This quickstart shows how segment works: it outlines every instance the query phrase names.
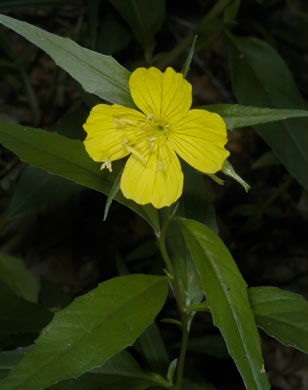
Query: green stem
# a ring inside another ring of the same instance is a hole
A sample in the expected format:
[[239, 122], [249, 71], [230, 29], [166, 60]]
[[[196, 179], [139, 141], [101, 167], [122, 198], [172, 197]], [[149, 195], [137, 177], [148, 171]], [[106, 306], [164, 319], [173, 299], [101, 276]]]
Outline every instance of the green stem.
[[177, 305], [180, 313], [181, 326], [182, 332], [181, 346], [178, 360], [176, 380], [175, 390], [181, 390], [182, 388], [184, 367], [185, 358], [187, 349], [189, 332], [188, 329], [188, 320], [187, 322], [188, 315], [186, 311], [185, 305], [183, 303], [181, 294], [180, 285], [178, 280], [171, 260], [168, 254], [166, 247], [166, 235], [169, 224], [172, 218], [170, 215], [170, 210], [169, 208], [167, 217], [163, 225], [160, 233], [158, 237], [158, 241], [163, 260], [164, 260], [172, 287]]

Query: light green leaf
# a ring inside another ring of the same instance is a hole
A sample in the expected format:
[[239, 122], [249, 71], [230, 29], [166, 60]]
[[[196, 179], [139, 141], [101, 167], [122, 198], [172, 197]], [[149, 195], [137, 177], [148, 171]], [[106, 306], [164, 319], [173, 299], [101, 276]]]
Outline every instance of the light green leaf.
[[230, 253], [218, 236], [206, 226], [192, 220], [177, 218], [181, 228], [184, 238], [199, 272], [202, 286], [205, 293], [210, 310], [212, 314], [214, 323], [220, 330], [225, 340], [230, 354], [234, 360], [241, 374], [247, 389], [252, 390], [262, 390], [269, 389], [269, 384], [264, 369], [259, 336], [248, 299], [246, 285]]
[[97, 288], [82, 296], [75, 299], [73, 303], [61, 312], [57, 312], [53, 320], [37, 340], [35, 346], [1, 384], [1, 390], [39, 390], [63, 380], [78, 377], [89, 370], [104, 364], [105, 361], [128, 346], [132, 344], [145, 328], [151, 324], [163, 305], [167, 296], [168, 287], [167, 278], [140, 274], [114, 278], [100, 284]]
[[58, 201], [74, 193], [78, 192], [83, 188], [73, 182], [64, 179], [58, 176], [51, 175], [44, 171], [35, 167], [27, 166], [22, 173], [14, 188], [14, 191], [7, 208], [6, 215], [8, 218], [12, 218], [16, 216], [41, 206], [49, 201]]
[[301, 296], [297, 294], [274, 287], [257, 287], [248, 289], [251, 304], [255, 314], [257, 325], [271, 336], [279, 340], [281, 343], [292, 346], [308, 354], [308, 302]]
[[72, 76], [77, 81], [81, 84], [85, 91], [92, 93], [110, 102], [130, 107], [135, 107], [129, 91], [128, 81], [130, 73], [110, 56], [106, 56], [82, 47], [72, 40], [51, 33], [32, 25], [4, 15], [0, 15], [0, 23], [18, 33], [48, 54], [58, 65]]
[[22, 260], [15, 257], [6, 255], [0, 252], [0, 280], [6, 284], [15, 294], [31, 302], [36, 302], [38, 295], [38, 287], [37, 283], [32, 274], [25, 266]]
[[[113, 174], [101, 172], [98, 164], [91, 160], [86, 152], [82, 142], [78, 140], [72, 140], [57, 134], [47, 132], [39, 129], [27, 128], [16, 124], [4, 122], [0, 120], [0, 141], [4, 146], [18, 155], [21, 160], [45, 170], [50, 173], [66, 178], [82, 185], [106, 194], [110, 193], [113, 181], [117, 172], [115, 168]], [[141, 206], [123, 197], [122, 193], [118, 193], [115, 199], [133, 210], [147, 221], [148, 221], [155, 231], [159, 231], [159, 226], [157, 210], [149, 205]]]
[[4, 283], [0, 282], [0, 344], [3, 346], [10, 345], [14, 345], [15, 339], [19, 339], [19, 335], [26, 334], [32, 335], [30, 338], [38, 333], [42, 328], [48, 324], [52, 317], [52, 314], [42, 306], [31, 303], [15, 295]]
[[[265, 42], [255, 38], [240, 38], [229, 34], [228, 44], [232, 78], [233, 89], [239, 103], [254, 106], [287, 109], [306, 109], [307, 105], [297, 88], [294, 80], [286, 64], [277, 51]], [[306, 190], [308, 187], [308, 139], [307, 134], [308, 120], [303, 117], [290, 121], [268, 124], [256, 127], [257, 132], [267, 143], [281, 162]]]
[[220, 115], [224, 120], [228, 130], [232, 130], [236, 128], [246, 127], [261, 124], [293, 118], [308, 117], [308, 111], [296, 109], [287, 109], [267, 108], [247, 106], [238, 104], [219, 104], [215, 105], [209, 105], [201, 107], [211, 112], [214, 112]]
[[232, 178], [242, 185], [246, 192], [248, 192], [250, 188], [249, 184], [244, 181], [235, 171], [231, 163], [227, 160], [225, 160], [221, 169], [224, 174]]
[[146, 58], [150, 60], [155, 44], [155, 36], [160, 28], [165, 16], [165, 0], [147, 0], [146, 2], [143, 0], [128, 0], [124, 1], [120, 0], [109, 0], [112, 5], [113, 5], [128, 24], [132, 30], [135, 38], [144, 49]]

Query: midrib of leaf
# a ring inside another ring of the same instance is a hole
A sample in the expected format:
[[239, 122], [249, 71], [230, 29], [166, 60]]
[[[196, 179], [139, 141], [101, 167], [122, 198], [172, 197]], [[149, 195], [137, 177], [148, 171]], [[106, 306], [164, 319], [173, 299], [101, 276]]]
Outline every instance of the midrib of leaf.
[[[253, 65], [253, 61], [249, 61], [249, 66], [257, 80], [260, 84], [262, 87], [262, 89], [267, 97], [267, 99], [269, 102], [271, 106], [277, 108], [276, 104], [273, 101], [270, 95], [263, 86], [263, 84], [262, 80], [259, 76], [257, 71], [256, 70]], [[292, 131], [290, 131], [288, 127], [284, 124], [281, 125], [286, 129], [286, 130], [288, 134], [291, 138], [295, 146], [299, 149], [304, 160], [308, 165], [308, 155], [307, 157], [304, 150], [303, 150], [301, 145], [299, 145]], [[236, 49], [240, 52], [242, 52], [237, 46], [235, 43]], [[245, 58], [247, 58], [247, 55], [245, 55]], [[233, 39], [232, 42], [234, 42]]]
[[[236, 329], [240, 338], [242, 342], [242, 345], [246, 353], [246, 354], [249, 358], [248, 360], [250, 364], [249, 365], [250, 372], [251, 372], [256, 384], [260, 385], [259, 381], [258, 380], [255, 376], [254, 370], [252, 368], [251, 361], [253, 361], [253, 359], [250, 355], [249, 351], [247, 349], [246, 344], [241, 331], [241, 326], [239, 326], [240, 322], [238, 318], [237, 317], [236, 312], [233, 311], [233, 306], [231, 301], [230, 303], [230, 298], [229, 298], [224, 286], [224, 283], [222, 283], [222, 278], [221, 280], [220, 275], [215, 266], [215, 264], [212, 264], [211, 258], [207, 253], [207, 258], [209, 259], [209, 263], [215, 272], [216, 277], [219, 281], [223, 292], [226, 299], [229, 305], [230, 311], [234, 320], [236, 324]], [[201, 252], [205, 252], [204, 251], [202, 247], [199, 243], [197, 239], [190, 233], [201, 250]]]
[[[109, 322], [115, 316], [119, 314], [125, 306], [136, 299], [135, 296], [124, 303], [120, 305], [118, 309], [113, 312], [97, 325], [83, 333], [78, 338], [74, 340], [74, 345], [67, 348], [63, 350], [58, 354], [56, 356], [53, 354], [50, 359], [44, 361], [44, 365], [36, 366], [36, 371], [32, 375], [28, 376], [22, 384], [24, 386], [33, 380], [33, 378], [35, 379], [37, 372], [43, 370], [47, 366], [53, 361], [60, 358], [63, 358], [67, 353], [72, 351], [77, 344], [79, 346], [80, 341], [86, 339], [89, 330], [91, 330], [91, 334], [96, 331], [101, 327], [103, 323]], [[145, 293], [156, 287], [156, 283], [145, 290], [143, 290], [142, 294], [139, 294], [138, 297], [142, 297]], [[59, 381], [52, 383], [54, 384], [60, 382]], [[69, 378], [61, 379], [60, 380], [61, 381]], [[160, 284], [163, 281], [159, 281]], [[105, 362], [108, 358], [103, 361]]]

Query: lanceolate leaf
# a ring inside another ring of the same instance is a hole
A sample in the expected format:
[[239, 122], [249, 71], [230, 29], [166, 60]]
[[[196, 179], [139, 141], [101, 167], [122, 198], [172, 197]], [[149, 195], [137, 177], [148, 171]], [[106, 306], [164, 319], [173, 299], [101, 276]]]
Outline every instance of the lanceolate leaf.
[[227, 130], [232, 130], [238, 128], [250, 126], [288, 119], [293, 118], [308, 117], [308, 111], [296, 109], [285, 109], [267, 108], [247, 106], [238, 104], [217, 104], [204, 106], [202, 107], [208, 111], [215, 112], [221, 116], [222, 116], [227, 126]]
[[85, 91], [92, 93], [110, 102], [130, 107], [135, 107], [130, 94], [128, 84], [129, 72], [110, 56], [106, 56], [82, 47], [72, 40], [51, 33], [32, 25], [4, 15], [0, 15], [0, 23], [21, 35], [44, 51], [62, 68], [81, 84]]
[[[96, 190], [105, 194], [109, 194], [114, 178], [110, 173], [104, 174], [100, 171], [98, 164], [91, 160], [87, 154], [81, 141], [69, 139], [58, 134], [48, 132], [38, 129], [26, 128], [16, 124], [4, 122], [0, 120], [0, 143], [18, 155], [25, 162], [43, 169], [52, 174], [58, 175], [82, 185]], [[123, 197], [121, 193], [117, 193], [115, 199], [130, 208], [150, 223], [155, 231], [159, 230], [158, 216], [156, 209], [149, 205], [141, 206]]]
[[114, 278], [100, 284], [97, 288], [75, 300], [72, 304], [62, 311], [57, 313], [49, 326], [44, 329], [35, 346], [0, 385], [1, 390], [39, 390], [66, 379], [78, 377], [89, 370], [104, 364], [106, 360], [133, 343], [136, 339], [153, 321], [165, 302], [168, 288], [167, 278], [140, 274]]
[[1, 253], [0, 254], [0, 280], [6, 284], [16, 295], [21, 297], [31, 302], [36, 302], [38, 295], [38, 287], [37, 283], [32, 274], [25, 266], [22, 260], [18, 258]]
[[45, 171], [28, 165], [23, 171], [16, 184], [14, 187], [14, 191], [11, 198], [6, 211], [6, 217], [11, 218], [41, 206], [48, 202], [52, 202], [61, 200], [80, 191], [83, 188], [71, 181], [66, 180], [58, 176], [50, 175]]
[[34, 304], [23, 299], [15, 295], [4, 283], [0, 282], [0, 342], [1, 346], [14, 345], [15, 338], [22, 334], [36, 335], [41, 329], [47, 325], [52, 318], [52, 313], [40, 305]]
[[274, 337], [284, 344], [292, 346], [308, 354], [308, 302], [301, 296], [297, 294], [274, 287], [257, 287], [249, 289], [249, 298], [255, 314], [257, 325], [270, 335]]
[[[231, 35], [228, 41], [229, 47], [232, 81], [234, 92], [240, 104], [263, 107], [268, 107], [286, 109], [307, 109], [306, 103], [298, 91], [293, 78], [285, 62], [271, 46], [261, 40], [253, 38], [241, 38]], [[293, 176], [298, 180], [301, 185], [308, 189], [308, 139], [307, 134], [308, 120], [303, 117], [290, 121], [268, 124], [256, 127], [258, 134], [263, 137], [279, 159]]]
[[168, 382], [158, 374], [146, 371], [143, 370], [129, 352], [123, 351], [110, 359], [103, 366], [95, 369], [91, 372], [84, 375], [77, 379], [67, 380], [51, 387], [50, 390], [82, 390], [89, 389], [93, 390], [97, 389], [120, 390], [120, 389], [131, 390], [142, 390], [157, 385], [164, 387], [170, 387]]
[[246, 285], [230, 253], [218, 236], [206, 226], [195, 221], [181, 218], [177, 218], [186, 242], [200, 275], [201, 283], [215, 324], [220, 330], [224, 338], [231, 356], [234, 360], [241, 374], [247, 389], [252, 390], [262, 390], [269, 389], [269, 384], [264, 369], [259, 336], [248, 299]]

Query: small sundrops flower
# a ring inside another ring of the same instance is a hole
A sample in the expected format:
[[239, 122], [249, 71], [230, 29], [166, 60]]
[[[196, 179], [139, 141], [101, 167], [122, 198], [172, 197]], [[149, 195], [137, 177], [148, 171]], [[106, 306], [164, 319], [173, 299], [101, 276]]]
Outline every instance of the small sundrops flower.
[[192, 102], [192, 85], [184, 79], [183, 75], [168, 67], [164, 73], [153, 67], [148, 69], [144, 68], [137, 68], [131, 75], [129, 81], [130, 92], [136, 105], [141, 111], [118, 105], [99, 104], [92, 109], [84, 127], [87, 134], [84, 144], [88, 153], [93, 160], [102, 163], [101, 169], [105, 168], [112, 172], [112, 162], [130, 155], [125, 165], [120, 184], [121, 191], [125, 197], [143, 205], [150, 203], [157, 208], [171, 205], [181, 196], [183, 189], [183, 175], [178, 155], [194, 168], [206, 174], [213, 174], [220, 170], [229, 153], [224, 147], [227, 141], [225, 121], [218, 115], [202, 109], [190, 109]]

